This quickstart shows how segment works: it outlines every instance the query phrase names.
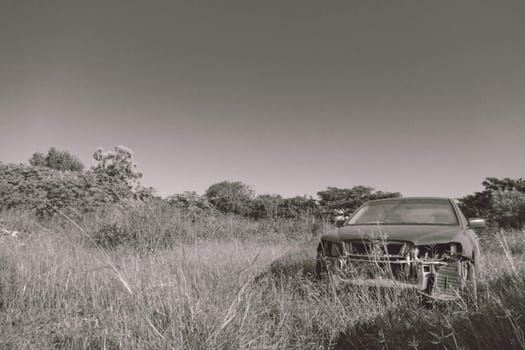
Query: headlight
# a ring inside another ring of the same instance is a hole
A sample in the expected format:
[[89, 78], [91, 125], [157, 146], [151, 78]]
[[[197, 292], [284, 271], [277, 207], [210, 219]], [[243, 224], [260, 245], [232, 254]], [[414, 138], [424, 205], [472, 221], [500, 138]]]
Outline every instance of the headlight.
[[462, 249], [461, 244], [457, 243], [442, 243], [444, 244], [426, 245], [421, 245], [416, 247], [413, 252], [413, 256], [425, 261], [430, 259], [431, 260], [442, 260], [447, 259], [461, 253]]
[[459, 243], [451, 243], [450, 246], [450, 254], [453, 255], [459, 254], [462, 253], [462, 245]]

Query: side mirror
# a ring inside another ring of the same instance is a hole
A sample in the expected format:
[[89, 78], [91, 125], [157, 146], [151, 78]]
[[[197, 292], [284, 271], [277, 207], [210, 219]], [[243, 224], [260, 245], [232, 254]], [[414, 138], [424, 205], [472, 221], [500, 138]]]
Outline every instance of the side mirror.
[[480, 218], [469, 218], [468, 220], [470, 228], [482, 228], [486, 227], [486, 222], [484, 219]]

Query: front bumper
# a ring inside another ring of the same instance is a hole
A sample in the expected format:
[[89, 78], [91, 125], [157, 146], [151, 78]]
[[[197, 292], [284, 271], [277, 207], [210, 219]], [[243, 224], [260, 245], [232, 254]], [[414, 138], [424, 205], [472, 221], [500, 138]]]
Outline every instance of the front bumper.
[[409, 258], [397, 259], [365, 259], [361, 257], [325, 257], [324, 262], [327, 270], [334, 279], [341, 282], [368, 287], [395, 288], [414, 289], [425, 295], [434, 299], [445, 300], [452, 300], [457, 299], [466, 282], [466, 262], [459, 259], [446, 261], [414, 261]]

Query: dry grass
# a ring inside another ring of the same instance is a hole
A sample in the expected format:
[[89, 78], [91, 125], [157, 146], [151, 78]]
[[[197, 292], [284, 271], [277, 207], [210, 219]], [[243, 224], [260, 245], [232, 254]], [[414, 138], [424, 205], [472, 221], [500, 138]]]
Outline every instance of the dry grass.
[[[27, 214], [3, 213], [4, 226], [26, 232], [19, 241], [4, 236], [0, 241], [0, 349], [285, 349], [353, 348], [400, 349], [479, 348], [490, 349], [525, 348], [524, 328], [525, 294], [524, 232], [505, 232], [484, 241], [485, 262], [480, 271], [480, 298], [477, 306], [462, 301], [440, 305], [431, 310], [420, 306], [417, 296], [411, 292], [328, 286], [311, 277], [316, 242], [311, 233], [288, 240], [279, 234], [257, 237], [256, 233], [269, 227], [269, 223], [256, 227], [254, 222], [226, 221], [214, 224], [236, 231], [224, 237], [205, 237], [203, 223], [179, 222], [189, 232], [200, 232], [199, 238], [158, 248], [153, 252], [124, 246], [109, 250], [108, 257], [120, 275], [120, 279], [97, 250], [65, 220], [57, 220], [46, 225], [38, 224]], [[177, 224], [160, 215], [157, 220], [173, 228]], [[140, 232], [146, 236], [147, 225], [142, 221]], [[242, 238], [243, 225], [252, 234]], [[161, 224], [154, 231], [164, 232]]]

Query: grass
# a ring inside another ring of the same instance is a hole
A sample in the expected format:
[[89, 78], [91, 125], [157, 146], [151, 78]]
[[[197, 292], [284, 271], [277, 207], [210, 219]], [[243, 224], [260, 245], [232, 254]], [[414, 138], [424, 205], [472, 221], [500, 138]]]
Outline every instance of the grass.
[[[1, 213], [3, 228], [22, 231], [21, 239], [0, 236], [0, 349], [364, 349], [525, 349], [525, 321], [521, 315], [525, 314], [525, 231], [489, 233], [483, 236], [484, 263], [480, 267], [480, 297], [477, 305], [461, 301], [441, 304], [432, 309], [421, 307], [414, 292], [325, 285], [312, 277], [316, 240], [324, 228], [306, 219], [300, 222], [256, 222], [230, 217], [206, 217], [199, 221], [166, 209], [149, 207], [106, 212], [76, 219], [91, 237], [96, 237], [101, 227], [112, 224], [122, 229], [125, 243], [104, 250], [106, 258], [68, 221], [60, 217], [46, 223], [36, 222], [30, 213]], [[129, 242], [130, 236], [141, 243]]]

